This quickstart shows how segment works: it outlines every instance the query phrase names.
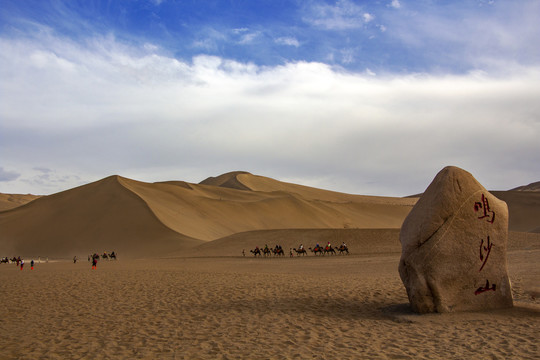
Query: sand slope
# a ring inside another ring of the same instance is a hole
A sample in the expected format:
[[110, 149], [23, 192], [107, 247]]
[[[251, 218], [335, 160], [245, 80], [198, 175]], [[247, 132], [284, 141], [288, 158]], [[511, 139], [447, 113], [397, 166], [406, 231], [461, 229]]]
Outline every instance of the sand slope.
[[517, 187], [513, 189], [510, 190], [513, 191], [533, 191], [540, 192], [540, 181], [538, 182], [530, 183], [530, 184]]
[[[290, 257], [290, 250], [298, 247], [302, 243], [308, 252], [307, 256], [315, 256], [308, 248], [313, 247], [318, 243], [324, 246], [329, 241], [334, 246], [345, 242], [349, 248], [351, 255], [400, 254], [401, 248], [399, 241], [399, 229], [279, 229], [277, 230], [264, 230], [252, 231], [234, 234], [214, 241], [204, 243], [194, 248], [190, 253], [194, 256], [241, 256], [244, 249], [246, 256], [253, 256], [249, 251], [257, 246], [261, 248], [267, 244], [271, 248], [278, 244], [284, 249], [285, 257]], [[293, 257], [297, 257], [297, 253], [293, 249]], [[346, 256], [338, 253], [335, 256]]]
[[134, 256], [148, 256], [174, 254], [178, 255], [202, 241], [209, 241], [248, 231], [279, 229], [350, 228], [389, 228], [398, 229], [416, 200], [392, 198], [357, 196], [321, 190], [283, 182], [243, 172], [234, 172], [205, 180], [200, 184], [192, 184], [180, 181], [145, 183], [117, 176], [111, 176], [100, 181], [49, 196], [45, 196], [23, 206], [0, 213], [0, 253], [9, 256], [13, 255], [63, 257], [72, 254], [85, 255], [90, 252], [115, 251], [123, 255]]
[[506, 202], [509, 209], [509, 229], [513, 231], [530, 232], [540, 233], [540, 191], [492, 191], [491, 193], [498, 198]]
[[198, 241], [177, 233], [163, 225], [141, 199], [122, 185], [118, 176], [111, 176], [100, 181], [48, 196], [42, 197], [23, 206], [0, 213], [0, 226], [1, 232], [0, 253], [4, 256], [12, 256], [18, 254], [35, 257], [49, 257], [85, 255], [91, 252], [116, 251], [121, 254], [139, 256], [145, 254], [157, 255], [164, 252], [194, 246]]
[[8, 194], [0, 193], [0, 211], [11, 209], [25, 204], [34, 200], [40, 197], [39, 195], [25, 194]]
[[164, 224], [175, 231], [197, 239], [208, 241], [244, 231], [291, 228], [399, 228], [404, 218], [415, 203], [415, 199], [373, 197], [344, 194], [280, 182], [272, 179], [245, 173], [230, 173], [214, 179], [218, 185], [206, 185], [208, 181], [198, 184], [189, 184], [189, 187], [166, 183], [149, 184], [123, 178], [120, 180], [123, 185], [141, 197]]

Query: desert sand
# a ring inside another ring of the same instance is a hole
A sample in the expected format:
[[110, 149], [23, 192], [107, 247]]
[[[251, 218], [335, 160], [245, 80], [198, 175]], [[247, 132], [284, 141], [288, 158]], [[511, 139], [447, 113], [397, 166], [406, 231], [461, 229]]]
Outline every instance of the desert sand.
[[451, 314], [416, 315], [410, 311], [405, 290], [398, 276], [399, 253], [382, 254], [293, 258], [220, 257], [100, 261], [97, 270], [92, 270], [88, 261], [40, 263], [31, 271], [28, 262], [22, 272], [12, 264], [0, 266], [0, 286], [2, 297], [0, 312], [0, 359], [13, 359], [256, 359], [535, 359], [539, 358], [540, 299], [533, 300], [526, 288], [540, 279], [538, 260], [540, 249], [512, 251], [508, 257], [516, 307], [506, 310]]
[[[116, 176], [35, 200], [6, 196], [12, 204], [0, 213], [0, 256], [21, 256], [27, 261], [22, 272], [13, 264], [0, 264], [0, 359], [407, 359], [539, 359], [540, 300], [540, 232], [540, 193], [536, 191], [510, 191], [497, 194], [510, 205], [508, 261], [515, 308], [497, 311], [423, 315], [412, 314], [397, 268], [400, 256], [399, 232], [402, 222], [418, 199], [364, 196], [338, 193], [287, 183], [242, 172], [237, 172], [208, 179], [198, 184], [175, 181], [150, 184]], [[289, 250], [302, 243], [306, 248], [329, 241], [336, 245], [347, 242], [352, 255], [289, 257]], [[266, 245], [282, 244], [285, 257], [254, 258], [248, 250]], [[118, 261], [100, 260], [95, 271], [85, 259], [90, 252], [117, 251]], [[30, 259], [42, 259], [30, 271]], [[80, 260], [75, 264], [70, 259], [76, 254]]]

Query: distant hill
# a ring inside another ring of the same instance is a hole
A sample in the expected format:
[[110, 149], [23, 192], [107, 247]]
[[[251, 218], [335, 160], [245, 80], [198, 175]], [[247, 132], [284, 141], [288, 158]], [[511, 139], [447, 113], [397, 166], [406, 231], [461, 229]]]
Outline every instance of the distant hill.
[[520, 186], [509, 191], [533, 191], [540, 192], [540, 180], [539, 182], [535, 182], [528, 185]]
[[39, 195], [25, 194], [8, 194], [0, 193], [0, 211], [11, 209], [25, 204], [36, 199], [40, 197]]

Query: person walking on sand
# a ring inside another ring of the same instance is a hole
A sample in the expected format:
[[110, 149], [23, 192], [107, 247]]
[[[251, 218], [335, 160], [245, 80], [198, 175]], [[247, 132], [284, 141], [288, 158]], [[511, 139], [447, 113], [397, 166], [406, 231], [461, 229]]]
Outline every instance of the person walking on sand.
[[74, 265], [78, 259], [77, 256], [74, 256], [73, 259]]
[[34, 265], [35, 263], [33, 259], [32, 258], [30, 265], [31, 263], [31, 270], [35, 269], [34, 268]]
[[22, 258], [20, 261], [20, 270], [23, 270], [24, 265], [24, 261]]
[[97, 269], [97, 257], [94, 256], [92, 260], [92, 267], [93, 271], [95, 269]]

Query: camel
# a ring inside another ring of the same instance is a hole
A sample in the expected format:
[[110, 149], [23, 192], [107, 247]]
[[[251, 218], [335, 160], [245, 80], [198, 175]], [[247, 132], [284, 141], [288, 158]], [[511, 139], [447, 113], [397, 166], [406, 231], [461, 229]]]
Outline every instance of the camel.
[[253, 250], [250, 250], [250, 252], [254, 254], [255, 258], [258, 254], [258, 256], [261, 256], [261, 252], [259, 248], [258, 247]]
[[323, 248], [319, 246], [314, 247], [316, 248], [311, 248], [311, 247], [308, 249], [314, 253], [314, 255], [318, 255], [319, 254], [324, 255], [323, 250]]
[[271, 250], [267, 247], [266, 247], [262, 250], [262, 254], [264, 255], [264, 257], [270, 256], [271, 252]]
[[293, 248], [293, 249], [297, 254], [297, 256], [301, 256], [299, 255], [302, 254], [302, 256], [307, 256], [307, 251], [303, 248], [299, 249]]
[[327, 254], [327, 253], [332, 255], [336, 255], [336, 253], [335, 249], [331, 246], [326, 246], [328, 247], [325, 247], [323, 255]]
[[345, 245], [341, 245], [335, 250], [339, 251], [339, 254], [342, 255], [344, 254], [342, 253], [347, 253], [345, 254], [349, 255], [348, 247]]
[[282, 248], [277, 246], [275, 247], [277, 248], [272, 249], [272, 251], [275, 257], [276, 256], [284, 256], [284, 252]]

